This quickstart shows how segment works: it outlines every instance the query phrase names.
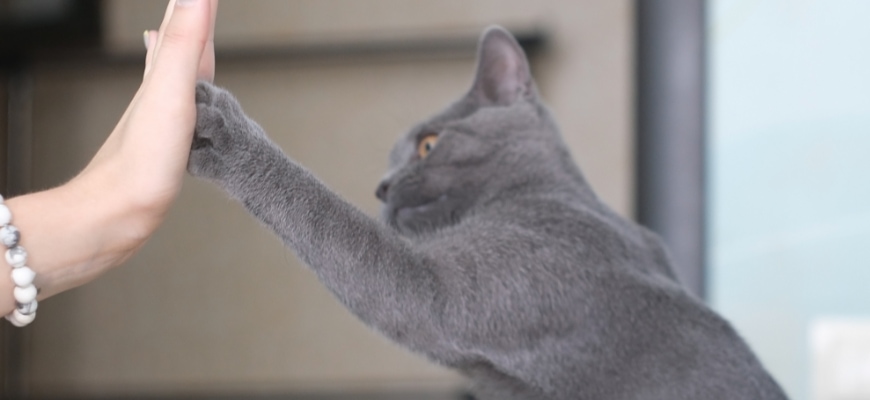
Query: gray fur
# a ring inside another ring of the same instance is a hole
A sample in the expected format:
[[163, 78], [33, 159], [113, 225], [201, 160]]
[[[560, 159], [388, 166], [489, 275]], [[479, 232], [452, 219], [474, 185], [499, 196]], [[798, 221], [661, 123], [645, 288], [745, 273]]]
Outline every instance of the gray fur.
[[[597, 199], [572, 159], [548, 111], [539, 100], [524, 53], [508, 32], [492, 27], [481, 38], [477, 75], [470, 91], [443, 112], [414, 128], [395, 145], [379, 197], [384, 198], [383, 222], [376, 221], [346, 202], [275, 146], [228, 92], [203, 82], [197, 88], [198, 118], [189, 171], [219, 184], [286, 242], [348, 309], [368, 325], [398, 343], [439, 363], [459, 370], [474, 381], [476, 394], [482, 400], [541, 399], [783, 399], [787, 398], [731, 326], [683, 289], [674, 277], [666, 252], [657, 236], [614, 213]], [[417, 156], [417, 141], [427, 133], [439, 134], [438, 142], [427, 158]]]

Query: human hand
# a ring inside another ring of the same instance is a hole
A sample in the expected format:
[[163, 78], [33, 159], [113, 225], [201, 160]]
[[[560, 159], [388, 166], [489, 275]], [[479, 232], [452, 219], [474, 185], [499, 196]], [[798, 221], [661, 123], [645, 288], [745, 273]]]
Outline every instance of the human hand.
[[87, 179], [96, 174], [98, 179], [112, 181], [105, 187], [121, 191], [125, 198], [152, 214], [155, 228], [180, 190], [196, 119], [195, 90], [197, 80], [213, 81], [214, 73], [213, 29], [218, 0], [170, 0], [160, 31], [145, 31], [145, 40], [147, 51], [143, 82], [118, 124], [94, 158], [76, 179]]
[[[160, 223], [180, 190], [186, 167], [196, 119], [195, 90], [197, 80], [212, 80], [214, 75], [213, 29], [218, 0], [170, 0], [160, 30], [147, 32], [145, 72], [141, 86], [115, 128], [86, 168], [68, 183], [53, 189], [8, 199], [7, 204], [14, 215], [14, 224], [21, 230], [21, 243], [29, 253], [29, 266], [37, 273], [35, 283], [42, 299], [92, 280], [109, 268], [119, 265], [138, 250]], [[0, 295], [0, 310], [4, 314], [12, 309], [14, 302], [10, 295]], [[11, 281], [0, 278], [1, 293], [11, 293]]]

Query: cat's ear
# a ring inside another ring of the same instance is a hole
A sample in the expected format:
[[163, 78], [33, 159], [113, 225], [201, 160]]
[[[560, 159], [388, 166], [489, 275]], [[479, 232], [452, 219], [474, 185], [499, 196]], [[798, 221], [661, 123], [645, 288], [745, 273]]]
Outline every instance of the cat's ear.
[[522, 48], [513, 36], [503, 28], [497, 26], [493, 26], [486, 29], [479, 42], [476, 77], [469, 96], [478, 103], [485, 105], [509, 105], [521, 99], [535, 97], [537, 93], [526, 56]]

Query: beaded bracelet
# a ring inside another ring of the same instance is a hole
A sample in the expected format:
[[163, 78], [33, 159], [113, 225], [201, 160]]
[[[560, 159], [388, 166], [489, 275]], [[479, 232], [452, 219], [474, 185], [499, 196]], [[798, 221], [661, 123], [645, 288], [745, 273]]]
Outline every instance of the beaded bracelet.
[[2, 195], [0, 195], [0, 241], [7, 249], [5, 253], [5, 260], [12, 267], [11, 276], [15, 286], [13, 293], [16, 301], [16, 309], [4, 317], [17, 327], [26, 326], [35, 319], [38, 304], [36, 299], [37, 290], [33, 283], [35, 272], [26, 266], [27, 253], [23, 247], [19, 245], [20, 235], [18, 229], [11, 224], [12, 215], [8, 207], [4, 204]]

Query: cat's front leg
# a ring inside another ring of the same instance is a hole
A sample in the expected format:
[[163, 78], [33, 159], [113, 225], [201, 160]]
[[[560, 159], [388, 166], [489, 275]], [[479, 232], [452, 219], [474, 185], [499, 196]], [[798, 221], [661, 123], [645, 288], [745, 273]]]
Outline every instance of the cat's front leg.
[[392, 229], [370, 217], [340, 197], [299, 164], [288, 157], [266, 137], [264, 131], [243, 113], [237, 101], [226, 91], [207, 83], [200, 83], [197, 89], [197, 125], [188, 168], [193, 175], [214, 181], [245, 206], [247, 210], [279, 236], [318, 276], [320, 280], [352, 312], [363, 321], [399, 343], [442, 362], [461, 358], [443, 323], [445, 310], [455, 309], [465, 302], [462, 297], [451, 293], [445, 284], [448, 266], [438, 264], [441, 258], [418, 249]]

